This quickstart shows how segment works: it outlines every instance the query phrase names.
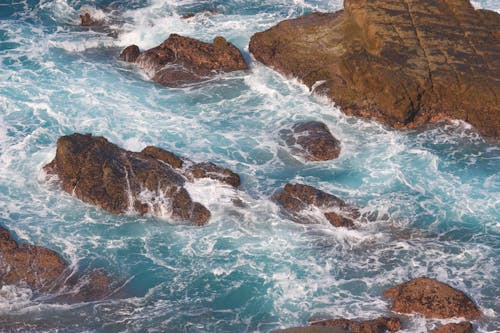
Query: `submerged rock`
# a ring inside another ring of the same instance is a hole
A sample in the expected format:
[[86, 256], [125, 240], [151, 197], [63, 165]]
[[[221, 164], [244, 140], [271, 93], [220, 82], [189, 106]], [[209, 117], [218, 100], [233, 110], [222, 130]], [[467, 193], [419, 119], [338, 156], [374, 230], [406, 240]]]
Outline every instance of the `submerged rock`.
[[434, 0], [427, 1], [409, 0], [370, 1], [362, 0], [344, 0], [344, 9], [335, 13], [315, 13], [284, 21], [266, 31], [257, 33], [251, 38], [249, 49], [256, 59], [282, 73], [296, 77], [312, 89], [327, 95], [347, 113], [377, 119], [394, 127], [411, 127], [444, 119], [460, 119], [472, 124], [482, 135], [500, 138], [500, 79], [500, 15], [493, 11], [475, 10], [467, 0], [456, 1]]
[[394, 317], [391, 318], [387, 317], [380, 317], [374, 320], [356, 321], [342, 318], [338, 319], [333, 319], [317, 321], [312, 322], [311, 325], [316, 326], [336, 327], [352, 333], [375, 333], [394, 332], [399, 331], [401, 327], [401, 323], [399, 319]]
[[473, 327], [471, 323], [469, 322], [463, 322], [459, 323], [452, 323], [444, 325], [438, 328], [431, 331], [429, 332], [432, 333], [472, 333], [473, 331]]
[[308, 122], [298, 123], [293, 126], [291, 130], [283, 130], [281, 133], [287, 144], [294, 149], [298, 150], [301, 155], [303, 155], [306, 160], [313, 161], [325, 161], [337, 158], [340, 153], [340, 142], [332, 135], [327, 126], [323, 123], [315, 121], [310, 121]]
[[123, 61], [133, 62], [139, 67], [146, 71], [154, 81], [166, 86], [173, 87], [204, 80], [220, 72], [229, 72], [239, 70], [246, 70], [248, 67], [239, 50], [232, 44], [228, 42], [222, 37], [216, 37], [212, 44], [175, 34], [171, 34], [168, 39], [158, 46], [145, 51], [135, 58], [137, 51], [133, 45], [123, 50], [119, 57]]
[[[140, 214], [162, 215], [166, 213], [176, 220], [189, 220], [198, 225], [206, 224], [210, 217], [210, 212], [201, 204], [193, 201], [184, 186], [187, 176], [193, 173], [190, 168], [186, 170], [180, 169], [185, 162], [174, 154], [158, 147], [147, 147], [140, 153], [133, 152], [123, 149], [101, 137], [96, 137], [91, 135], [74, 134], [60, 138], [57, 143], [56, 158], [44, 168], [49, 173], [57, 174], [65, 191], [75, 195], [82, 201], [96, 205], [112, 213], [118, 214], [134, 211]], [[198, 178], [215, 178], [223, 182], [239, 185], [239, 177], [228, 169], [224, 169], [210, 163], [194, 164], [195, 165], [210, 165], [204, 174], [196, 174]], [[220, 178], [215, 177], [219, 172]], [[237, 177], [238, 183], [234, 182]]]
[[313, 208], [318, 209], [331, 224], [336, 227], [341, 227], [354, 228], [354, 220], [360, 217], [358, 210], [348, 205], [342, 200], [335, 196], [324, 192], [308, 185], [300, 184], [286, 184], [283, 191], [276, 193], [273, 197], [278, 203], [282, 207], [292, 216], [299, 221], [305, 223], [312, 223], [316, 222], [313, 216], [308, 216], [305, 212]]
[[426, 317], [435, 318], [441, 318], [464, 317], [469, 319], [473, 319], [480, 316], [481, 312], [472, 300], [462, 292], [453, 288], [446, 284], [431, 278], [421, 277], [409, 281], [389, 289], [384, 292], [384, 296], [393, 299], [391, 310], [402, 313], [419, 313]]

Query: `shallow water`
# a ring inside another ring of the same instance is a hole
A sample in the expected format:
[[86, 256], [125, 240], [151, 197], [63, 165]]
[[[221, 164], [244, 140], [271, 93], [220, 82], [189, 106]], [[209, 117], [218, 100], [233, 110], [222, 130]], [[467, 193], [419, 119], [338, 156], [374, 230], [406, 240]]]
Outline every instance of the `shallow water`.
[[[251, 35], [284, 19], [317, 10], [340, 10], [342, 2], [325, 0], [219, 1], [160, 0], [142, 1], [73, 1], [67, 0], [1, 1], [0, 8], [0, 224], [8, 227], [24, 242], [46, 246], [61, 253], [76, 271], [103, 268], [112, 273], [122, 287], [112, 299], [96, 302], [67, 304], [50, 301], [24, 288], [3, 285], [0, 290], [0, 327], [3, 331], [58, 332], [268, 332], [272, 329], [303, 325], [312, 317], [370, 318], [390, 314], [388, 302], [381, 295], [387, 287], [423, 275], [441, 279], [473, 296], [485, 316], [474, 322], [478, 332], [500, 331], [500, 219], [500, 146], [484, 141], [463, 123], [433, 126], [424, 131], [395, 131], [373, 122], [345, 116], [327, 101], [310, 93], [302, 84], [286, 78], [252, 60], [247, 47]], [[83, 203], [46, 181], [41, 167], [54, 157], [57, 137], [75, 132], [99, 134], [130, 150], [140, 150], [147, 145], [156, 145], [197, 161], [208, 160], [230, 168], [242, 175], [242, 185], [238, 191], [206, 180], [189, 185], [190, 194], [213, 212], [209, 226], [199, 228], [162, 218], [112, 215]], [[153, 47], [175, 32], [208, 41], [220, 34], [242, 49], [252, 69], [217, 77], [209, 81], [176, 90], [151, 83], [145, 74], [116, 60], [121, 48], [133, 42], [143, 48]], [[352, 232], [323, 225], [301, 225], [288, 220], [268, 198], [287, 182], [303, 182], [337, 195], [378, 219]], [[342, 155], [335, 161], [307, 164], [291, 154], [279, 138], [279, 131], [300, 120], [323, 120], [342, 143]], [[78, 16], [85, 7], [120, 29], [117, 38], [79, 27]], [[405, 322], [406, 332], [421, 332], [443, 321], [429, 321], [413, 315]], [[215, 8], [220, 14], [204, 14], [182, 21], [181, 15]], [[500, 10], [500, 2], [475, 0], [477, 6]], [[245, 207], [232, 206], [232, 198], [241, 198]], [[111, 14], [96, 8], [112, 5]]]

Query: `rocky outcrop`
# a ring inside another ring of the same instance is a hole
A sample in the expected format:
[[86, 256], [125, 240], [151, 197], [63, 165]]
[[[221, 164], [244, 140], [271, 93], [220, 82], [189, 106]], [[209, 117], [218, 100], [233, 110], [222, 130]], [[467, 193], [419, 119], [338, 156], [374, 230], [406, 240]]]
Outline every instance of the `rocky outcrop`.
[[401, 327], [401, 323], [399, 319], [394, 317], [391, 318], [387, 317], [380, 317], [374, 320], [356, 321], [342, 318], [338, 319], [333, 319], [310, 322], [312, 326], [317, 326], [336, 327], [352, 333], [375, 333], [394, 332], [399, 331]]
[[94, 20], [88, 12], [84, 13], [85, 14], [80, 15], [81, 23], [82, 26], [92, 26], [97, 24], [97, 21]]
[[307, 161], [325, 161], [337, 158], [340, 153], [340, 142], [332, 135], [327, 126], [323, 123], [315, 121], [308, 121], [310, 122], [297, 123], [290, 129], [282, 130], [280, 133], [288, 146], [292, 148], [292, 152], [299, 152]]
[[[210, 212], [201, 204], [193, 201], [184, 186], [185, 180], [193, 175], [197, 178], [212, 178], [235, 186], [239, 185], [239, 176], [226, 169], [222, 168], [210, 163], [195, 164], [188, 160], [183, 160], [172, 153], [156, 147], [147, 147], [140, 153], [133, 152], [123, 149], [101, 137], [97, 137], [90, 135], [75, 134], [61, 137], [58, 141], [55, 159], [44, 168], [49, 173], [57, 174], [65, 191], [75, 195], [83, 201], [96, 205], [112, 213], [123, 213], [135, 211], [140, 214], [168, 215], [177, 220], [189, 220], [198, 225], [206, 224], [210, 217]], [[200, 165], [209, 165], [204, 170]], [[185, 165], [190, 164], [189, 168], [181, 168]], [[205, 172], [192, 172], [200, 169]]]
[[[175, 34], [171, 34], [168, 39], [158, 46], [143, 52], [135, 59], [136, 51], [135, 46], [129, 46], [120, 54], [119, 59], [125, 61], [132, 62], [145, 71], [156, 82], [169, 87], [174, 87], [204, 80], [220, 72], [228, 72], [249, 69], [239, 50], [232, 44], [228, 42], [222, 37], [218, 37], [214, 38], [213, 43], [207, 43], [191, 38], [182, 36]], [[130, 56], [131, 52], [135, 56]]]
[[412, 127], [443, 119], [459, 119], [470, 123], [485, 136], [500, 138], [500, 36], [500, 15], [492, 11], [474, 9], [467, 0], [392, 0], [386, 1], [344, 0], [344, 10], [334, 13], [315, 13], [284, 21], [266, 31], [255, 34], [251, 39], [249, 48], [257, 60], [285, 74], [299, 78], [304, 84], [320, 93], [327, 95], [347, 113], [377, 119], [394, 127]]
[[472, 300], [462, 292], [453, 288], [446, 284], [431, 278], [421, 277], [409, 281], [389, 289], [384, 292], [384, 296], [393, 299], [391, 310], [402, 313], [419, 313], [426, 317], [435, 318], [441, 318], [464, 317], [468, 319], [473, 319], [480, 316], [481, 312]]
[[4, 285], [9, 284], [26, 286], [38, 293], [56, 293], [60, 295], [58, 298], [69, 301], [84, 301], [102, 299], [111, 293], [111, 281], [108, 275], [101, 270], [95, 270], [88, 274], [71, 274], [66, 261], [56, 252], [40, 246], [21, 244], [15, 241], [10, 232], [6, 229], [0, 226], [0, 284]]
[[473, 327], [471, 323], [469, 322], [462, 322], [460, 323], [453, 323], [447, 324], [431, 331], [429, 332], [432, 333], [472, 333], [473, 331]]
[[308, 185], [300, 184], [286, 184], [283, 190], [275, 194], [273, 198], [285, 211], [298, 221], [304, 223], [318, 223], [314, 215], [306, 214], [316, 208], [334, 227], [341, 227], [354, 228], [354, 221], [360, 217], [359, 211], [355, 208], [348, 205], [342, 200], [335, 196], [324, 192]]

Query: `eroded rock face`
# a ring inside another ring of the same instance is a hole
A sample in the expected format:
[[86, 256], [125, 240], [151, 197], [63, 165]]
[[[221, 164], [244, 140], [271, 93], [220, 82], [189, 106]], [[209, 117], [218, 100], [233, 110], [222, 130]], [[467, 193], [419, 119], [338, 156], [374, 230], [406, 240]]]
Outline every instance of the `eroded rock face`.
[[133, 62], [139, 67], [146, 71], [154, 81], [166, 86], [173, 87], [179, 86], [190, 83], [201, 81], [220, 72], [229, 72], [239, 70], [246, 70], [248, 67], [239, 50], [232, 44], [228, 42], [222, 37], [216, 37], [212, 43], [207, 43], [191, 38], [182, 36], [175, 34], [171, 34], [168, 39], [158, 46], [143, 52], [135, 59], [129, 55], [133, 51], [134, 57], [137, 51], [131, 46], [127, 47], [119, 56], [121, 60]]
[[472, 333], [473, 331], [473, 327], [471, 323], [469, 322], [463, 322], [459, 323], [452, 323], [444, 325], [438, 328], [431, 331], [429, 332], [432, 333]]
[[[162, 215], [167, 213], [176, 220], [189, 220], [198, 225], [203, 225], [207, 223], [210, 217], [208, 209], [199, 203], [193, 201], [184, 186], [185, 180], [195, 174], [194, 178], [211, 178], [237, 186], [239, 182], [239, 176], [227, 169], [222, 168], [210, 163], [195, 164], [188, 160], [184, 160], [172, 153], [157, 147], [147, 147], [140, 153], [133, 152], [123, 149], [101, 137], [96, 137], [91, 135], [74, 134], [60, 138], [57, 143], [56, 158], [44, 168], [49, 173], [57, 174], [65, 191], [75, 195], [82, 201], [96, 205], [112, 213], [116, 214], [134, 211], [140, 214]], [[183, 165], [187, 162], [193, 166], [184, 170]], [[192, 170], [204, 170], [198, 173]], [[207, 164], [207, 168], [199, 167]]]
[[324, 192], [308, 185], [300, 184], [286, 184], [284, 190], [277, 193], [272, 198], [292, 216], [299, 221], [305, 223], [315, 223], [314, 217], [308, 215], [303, 213], [313, 208], [318, 209], [331, 224], [336, 227], [341, 227], [354, 228], [354, 220], [360, 217], [358, 210], [348, 205], [342, 200], [335, 196]]
[[312, 322], [311, 325], [316, 326], [336, 327], [352, 333], [375, 333], [394, 332], [399, 331], [401, 327], [401, 323], [399, 319], [394, 317], [393, 318], [385, 317], [380, 317], [374, 320], [356, 321], [342, 318], [338, 319], [333, 319], [317, 321]]
[[384, 296], [393, 299], [391, 310], [402, 313], [419, 313], [427, 317], [438, 318], [464, 317], [468, 319], [473, 319], [480, 316], [481, 312], [472, 300], [462, 292], [453, 288], [446, 284], [430, 278], [424, 277], [420, 277], [409, 281], [389, 289], [384, 292]]
[[259, 61], [281, 72], [298, 78], [311, 88], [315, 86], [317, 91], [330, 97], [347, 113], [377, 119], [394, 127], [411, 127], [443, 119], [460, 119], [468, 122], [485, 136], [500, 137], [500, 46], [500, 15], [493, 11], [475, 10], [467, 0], [392, 0], [386, 1], [344, 0], [344, 10], [334, 13], [315, 13], [282, 22], [266, 31], [255, 34], [251, 39], [249, 49]]
[[281, 133], [287, 144], [293, 149], [297, 149], [300, 154], [308, 161], [325, 161], [337, 158], [340, 153], [340, 141], [333, 136], [326, 125], [323, 123], [315, 121], [310, 121], [308, 122], [298, 123], [293, 126], [291, 130], [282, 130]]

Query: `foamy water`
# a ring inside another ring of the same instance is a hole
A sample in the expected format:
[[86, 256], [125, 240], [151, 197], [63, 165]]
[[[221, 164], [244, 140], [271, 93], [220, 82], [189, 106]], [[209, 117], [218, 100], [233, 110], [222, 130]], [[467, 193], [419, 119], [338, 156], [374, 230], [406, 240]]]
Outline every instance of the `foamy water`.
[[[327, 101], [311, 94], [304, 86], [253, 61], [246, 48], [251, 35], [284, 19], [317, 10], [332, 11], [341, 8], [341, 1], [193, 1], [187, 0], [117, 1], [109, 9], [106, 2], [56, 0], [37, 2], [28, 0], [0, 6], [0, 223], [13, 231], [21, 241], [45, 246], [60, 252], [75, 271], [101, 267], [110, 272], [122, 287], [110, 300], [65, 305], [21, 287], [2, 286], [0, 290], [0, 327], [7, 331], [58, 332], [268, 332], [274, 329], [303, 325], [312, 317], [371, 318], [392, 313], [382, 294], [386, 288], [421, 275], [437, 278], [467, 292], [479, 305], [485, 316], [473, 323], [479, 332], [495, 332], [500, 328], [499, 277], [500, 146], [485, 141], [463, 123], [434, 126], [425, 131], [395, 131], [373, 122], [347, 117]], [[54, 157], [57, 137], [75, 132], [99, 134], [127, 149], [136, 151], [153, 144], [195, 161], [210, 161], [238, 172], [243, 182], [238, 190], [205, 179], [186, 185], [194, 200], [205, 204], [213, 213], [209, 225], [199, 228], [167, 218], [139, 217], [133, 214], [114, 216], [62, 192], [54, 182], [47, 182], [42, 167]], [[221, 34], [239, 47], [251, 64], [250, 71], [227, 74], [185, 88], [169, 89], [152, 83], [144, 73], [115, 59], [123, 46], [134, 43], [145, 49], [163, 41], [172, 32], [209, 41]], [[326, 224], [302, 225], [289, 220], [269, 198], [287, 182], [303, 182], [339, 196], [375, 220], [354, 230], [336, 229]], [[323, 121], [343, 144], [340, 158], [329, 162], [305, 163], [284, 144], [278, 132], [301, 120]], [[117, 31], [116, 39], [106, 31], [90, 31], [77, 25], [82, 9], [90, 9]], [[412, 315], [405, 322], [406, 332], [421, 332], [447, 321], [432, 321]], [[476, 1], [474, 5], [499, 10], [498, 1]], [[215, 9], [219, 14], [203, 13], [184, 21], [181, 15]]]

